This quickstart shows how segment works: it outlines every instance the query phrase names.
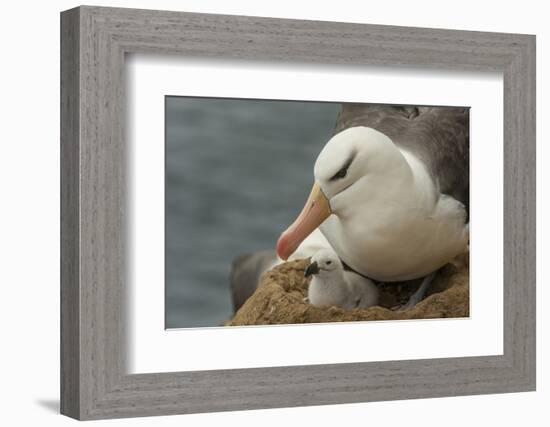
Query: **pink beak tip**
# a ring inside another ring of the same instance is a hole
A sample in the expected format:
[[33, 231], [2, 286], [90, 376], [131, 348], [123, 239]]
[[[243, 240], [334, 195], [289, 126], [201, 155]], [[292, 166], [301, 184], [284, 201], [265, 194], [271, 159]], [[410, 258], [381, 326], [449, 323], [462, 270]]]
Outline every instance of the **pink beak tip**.
[[283, 232], [279, 238], [276, 245], [276, 251], [278, 256], [282, 259], [286, 261], [288, 259], [288, 255], [286, 252], [287, 243], [286, 240], [287, 240], [285, 235]]

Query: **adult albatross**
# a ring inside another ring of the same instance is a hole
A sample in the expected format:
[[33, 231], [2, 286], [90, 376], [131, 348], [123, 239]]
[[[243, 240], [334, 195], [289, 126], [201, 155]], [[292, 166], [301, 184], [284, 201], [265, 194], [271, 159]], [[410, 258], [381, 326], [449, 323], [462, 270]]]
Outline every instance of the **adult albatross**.
[[424, 278], [421, 286], [404, 308], [410, 308], [422, 299], [437, 270], [467, 249], [468, 240], [469, 158], [469, 116], [467, 108], [442, 107], [410, 107], [378, 106], [363, 104], [344, 104], [337, 120], [335, 134], [324, 147], [316, 160], [314, 170], [315, 183], [302, 211], [295, 221], [280, 237], [277, 243], [277, 255], [284, 260], [288, 259], [304, 240], [318, 227], [344, 263], [359, 274], [383, 282], [394, 282]]

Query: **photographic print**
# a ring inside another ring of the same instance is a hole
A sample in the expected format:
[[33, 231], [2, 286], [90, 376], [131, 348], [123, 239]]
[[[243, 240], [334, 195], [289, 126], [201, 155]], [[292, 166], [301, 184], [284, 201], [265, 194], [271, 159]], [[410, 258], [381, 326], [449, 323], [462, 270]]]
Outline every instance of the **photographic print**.
[[469, 107], [396, 105], [166, 96], [165, 101], [165, 284], [166, 328], [180, 328], [469, 317]]

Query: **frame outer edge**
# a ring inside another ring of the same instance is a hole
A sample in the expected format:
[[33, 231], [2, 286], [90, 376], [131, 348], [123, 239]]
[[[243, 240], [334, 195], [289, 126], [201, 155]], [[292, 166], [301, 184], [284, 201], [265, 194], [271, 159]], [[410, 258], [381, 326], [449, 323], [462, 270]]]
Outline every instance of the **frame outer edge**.
[[[523, 67], [518, 76], [519, 84], [523, 89], [523, 101], [520, 105], [523, 111], [523, 121], [520, 127], [524, 144], [521, 151], [522, 156], [520, 166], [523, 177], [524, 204], [523, 213], [524, 222], [522, 233], [524, 248], [524, 264], [525, 273], [524, 279], [525, 295], [521, 295], [525, 302], [523, 311], [524, 333], [523, 366], [527, 391], [536, 391], [536, 36], [526, 36], [526, 43], [521, 55], [521, 59]], [[523, 350], [520, 347], [517, 351]]]
[[79, 159], [80, 141], [80, 10], [76, 8], [62, 12], [60, 16], [61, 24], [60, 40], [61, 52], [60, 74], [61, 79], [60, 90], [60, 116], [61, 120], [60, 139], [60, 158], [61, 170], [60, 179], [61, 193], [60, 220], [61, 240], [60, 244], [61, 252], [60, 276], [61, 280], [60, 305], [61, 318], [60, 343], [60, 413], [79, 420], [81, 413], [80, 355], [80, 269], [79, 230], [80, 226], [79, 205], [80, 192], [79, 187], [80, 163]]
[[532, 307], [528, 324], [529, 338], [528, 346], [530, 347], [531, 351], [527, 366], [528, 372], [528, 381], [530, 386], [530, 390], [537, 391], [537, 380], [536, 376], [537, 370], [536, 362], [537, 344], [536, 313], [537, 306], [536, 301], [537, 296], [536, 287], [537, 276], [536, 269], [537, 262], [536, 227], [537, 218], [536, 201], [536, 139], [537, 135], [536, 118], [537, 99], [536, 92], [536, 35], [529, 36], [528, 48], [529, 60], [528, 59], [529, 68], [527, 73], [528, 81], [528, 97], [527, 105], [529, 110], [528, 121], [528, 126], [529, 132], [528, 139], [531, 147], [530, 154], [530, 160], [532, 168], [530, 177], [531, 183], [530, 207], [528, 207], [532, 212], [529, 228], [531, 235], [530, 245], [531, 259], [530, 269], [532, 276], [529, 283], [531, 294], [528, 300], [528, 306]]
[[504, 352], [512, 368], [512, 378], [518, 391], [536, 391], [536, 198], [536, 123], [535, 119], [536, 105], [536, 67], [535, 36], [522, 36], [522, 43], [504, 73], [504, 117], [509, 119], [504, 122], [505, 149], [504, 162], [504, 202], [505, 206], [504, 229], [509, 231], [504, 234], [504, 277], [505, 281], [504, 298]]

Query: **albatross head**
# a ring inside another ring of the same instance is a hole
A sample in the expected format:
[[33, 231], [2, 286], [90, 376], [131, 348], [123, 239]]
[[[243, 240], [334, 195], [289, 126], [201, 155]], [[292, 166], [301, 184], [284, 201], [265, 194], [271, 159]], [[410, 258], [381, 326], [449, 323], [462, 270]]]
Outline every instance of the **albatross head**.
[[368, 208], [368, 203], [374, 201], [380, 193], [386, 191], [387, 185], [391, 185], [392, 175], [401, 170], [405, 160], [393, 143], [387, 136], [380, 132], [368, 127], [351, 127], [337, 134], [327, 143], [317, 158], [314, 168], [314, 185], [303, 209], [295, 221], [280, 237], [277, 243], [277, 255], [285, 261], [296, 250], [302, 241], [332, 214], [344, 218], [358, 209]]

